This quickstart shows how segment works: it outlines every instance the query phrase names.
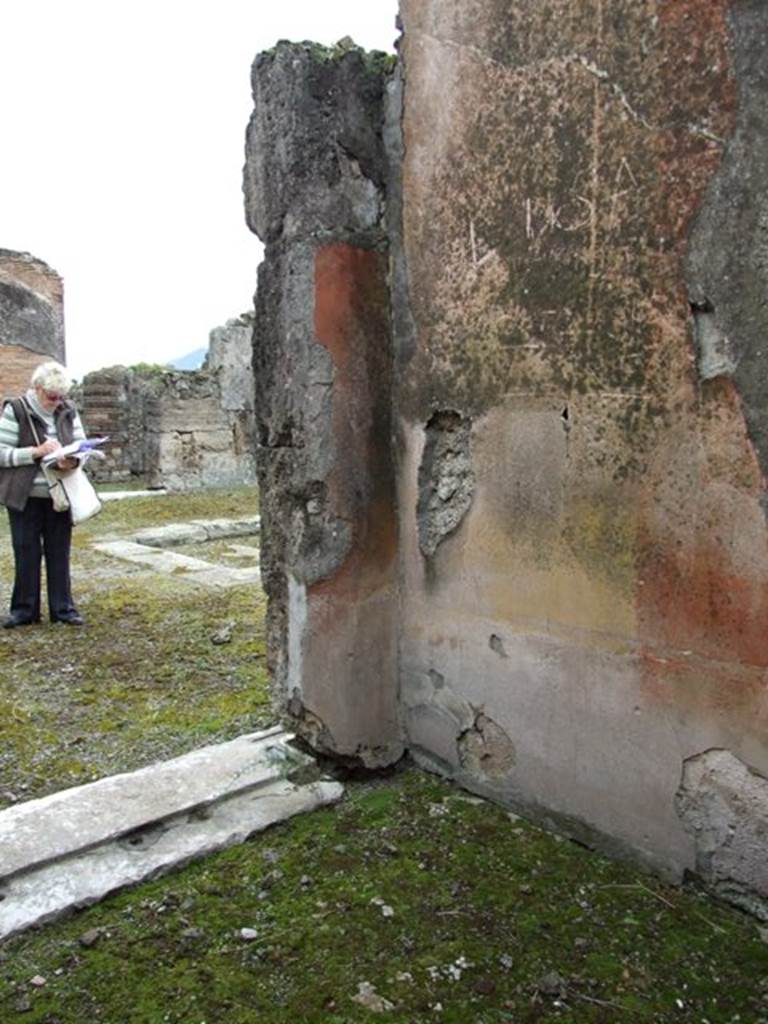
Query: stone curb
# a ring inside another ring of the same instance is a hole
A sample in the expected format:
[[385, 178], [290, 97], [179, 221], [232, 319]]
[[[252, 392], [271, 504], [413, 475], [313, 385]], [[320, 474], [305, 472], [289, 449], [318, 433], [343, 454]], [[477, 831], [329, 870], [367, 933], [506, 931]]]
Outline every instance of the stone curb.
[[278, 821], [339, 799], [344, 789], [337, 783], [322, 781], [297, 786], [286, 777], [292, 770], [313, 764], [311, 758], [290, 746], [291, 735], [276, 727], [225, 743], [202, 748], [172, 760], [20, 804], [0, 812], [0, 940], [29, 927], [53, 919], [68, 910], [94, 903], [109, 893], [238, 842]]
[[167, 494], [166, 489], [115, 491], [100, 491], [96, 483], [96, 488], [100, 499], [104, 502], [119, 500], [124, 500], [136, 498], [153, 497]]
[[137, 543], [154, 547], [165, 547], [187, 543], [197, 543], [233, 537], [255, 536], [260, 532], [260, 516], [255, 516], [234, 520], [229, 519], [193, 520], [182, 523], [172, 523], [159, 527], [146, 528], [135, 532], [130, 538]]
[[68, 856], [74, 852], [100, 844], [167, 817], [196, 808], [279, 777], [292, 767], [305, 763], [306, 758], [285, 744], [291, 735], [275, 727], [221, 744], [200, 748], [179, 757], [132, 772], [103, 778], [95, 782], [57, 792], [48, 796], [15, 805], [0, 812], [0, 882], [17, 872]]
[[206, 561], [159, 548], [124, 540], [97, 542], [92, 545], [95, 550], [119, 559], [143, 566], [157, 572], [173, 576], [183, 582], [215, 587], [227, 587], [249, 583], [260, 583], [261, 577], [259, 568], [238, 568], [222, 567]]
[[297, 814], [304, 813], [336, 801], [343, 795], [343, 788], [339, 783], [323, 781], [297, 787], [286, 780], [278, 780], [213, 805], [204, 816], [193, 814], [177, 816], [146, 830], [32, 871], [18, 875], [0, 887], [0, 941], [28, 928], [51, 921], [69, 911], [90, 905], [118, 890], [158, 876], [192, 861], [245, 840], [255, 833]]

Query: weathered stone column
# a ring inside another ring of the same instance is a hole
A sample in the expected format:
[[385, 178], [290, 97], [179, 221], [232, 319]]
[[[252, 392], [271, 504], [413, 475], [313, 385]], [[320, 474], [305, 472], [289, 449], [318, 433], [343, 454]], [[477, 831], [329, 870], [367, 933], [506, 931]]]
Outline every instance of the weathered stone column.
[[353, 49], [329, 51], [315, 45], [283, 43], [254, 62], [252, 80], [255, 107], [248, 130], [245, 193], [248, 224], [266, 244], [265, 260], [259, 269], [254, 347], [259, 470], [262, 498], [262, 574], [269, 598], [268, 651], [278, 700], [297, 730], [317, 748], [373, 766], [391, 763], [402, 753], [396, 701], [396, 519], [390, 425], [391, 357], [386, 238], [382, 223], [385, 199], [385, 160], [381, 136], [383, 96], [390, 58]]

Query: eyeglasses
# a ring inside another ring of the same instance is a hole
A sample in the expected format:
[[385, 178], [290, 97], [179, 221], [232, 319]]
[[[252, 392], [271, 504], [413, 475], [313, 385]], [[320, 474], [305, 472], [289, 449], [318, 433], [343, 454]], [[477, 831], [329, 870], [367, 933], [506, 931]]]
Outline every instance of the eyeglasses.
[[66, 397], [60, 393], [43, 390], [43, 393], [47, 401], [52, 402], [59, 403]]

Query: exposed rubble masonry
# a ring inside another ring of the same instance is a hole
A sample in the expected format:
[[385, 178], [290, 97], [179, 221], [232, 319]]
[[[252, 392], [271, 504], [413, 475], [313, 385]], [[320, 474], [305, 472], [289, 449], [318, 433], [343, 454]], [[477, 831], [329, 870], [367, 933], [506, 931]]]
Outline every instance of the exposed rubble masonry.
[[469, 443], [471, 423], [453, 411], [439, 411], [431, 417], [426, 428], [426, 440], [419, 473], [419, 498], [417, 512], [420, 546], [424, 556], [431, 557], [444, 537], [456, 530], [471, 504], [474, 487], [474, 474], [472, 468]]
[[459, 754], [462, 768], [472, 775], [494, 779], [502, 779], [511, 774], [514, 768], [516, 759], [514, 747], [508, 735], [491, 719], [482, 713], [478, 713], [472, 727], [461, 734], [458, 740]]
[[[731, 42], [722, 65], [731, 69], [730, 95], [737, 94], [727, 131], [718, 130], [723, 155], [696, 216], [686, 260], [686, 285], [696, 319], [705, 318], [704, 330], [699, 329], [701, 375], [704, 380], [714, 376], [719, 363], [722, 373], [732, 375], [739, 395], [750, 438], [756, 451], [764, 477], [768, 471], [768, 411], [765, 400], [768, 378], [765, 343], [768, 336], [768, 307], [764, 301], [768, 256], [765, 237], [768, 230], [768, 196], [757, 184], [768, 161], [768, 63], [766, 59], [766, 31], [768, 27], [768, 8], [759, 0], [741, 0], [732, 4], [712, 4], [718, 15], [714, 30], [721, 39]], [[723, 10], [728, 11], [728, 31], [723, 24]], [[715, 360], [708, 354], [709, 347], [715, 347]]]
[[717, 894], [768, 921], [768, 859], [765, 852], [768, 839], [768, 777], [756, 771], [726, 750], [713, 749], [686, 759], [675, 801], [677, 811], [694, 844], [696, 853], [696, 872]]

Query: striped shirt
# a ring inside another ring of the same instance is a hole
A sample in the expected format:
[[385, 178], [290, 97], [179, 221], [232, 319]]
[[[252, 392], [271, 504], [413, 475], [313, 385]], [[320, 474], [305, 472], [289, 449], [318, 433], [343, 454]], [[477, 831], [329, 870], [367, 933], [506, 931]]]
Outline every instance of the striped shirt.
[[[0, 420], [0, 469], [32, 464], [36, 461], [33, 454], [35, 447], [18, 447], [19, 435], [19, 425], [11, 404], [6, 402]], [[52, 412], [45, 411], [38, 402], [34, 389], [29, 389], [25, 396], [32, 411], [45, 425], [45, 437], [40, 437], [40, 443], [47, 439], [57, 439], [54, 416]], [[40, 468], [34, 479], [31, 493], [31, 497], [48, 497], [48, 486], [45, 478]], [[86, 436], [79, 416], [76, 412], [73, 422], [73, 440], [82, 440]], [[39, 431], [39, 424], [34, 425]]]

